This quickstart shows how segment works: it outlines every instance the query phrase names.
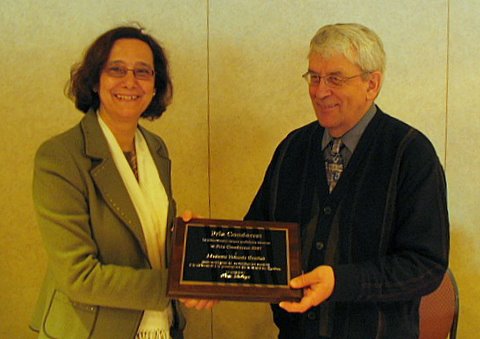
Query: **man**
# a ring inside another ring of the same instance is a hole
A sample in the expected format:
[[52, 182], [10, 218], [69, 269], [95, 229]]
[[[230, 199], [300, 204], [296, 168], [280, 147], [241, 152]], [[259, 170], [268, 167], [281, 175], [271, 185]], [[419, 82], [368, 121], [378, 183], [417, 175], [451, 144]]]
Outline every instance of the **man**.
[[279, 338], [418, 338], [418, 309], [421, 296], [433, 291], [439, 284], [448, 265], [449, 229], [444, 172], [432, 145], [425, 136], [413, 128], [381, 111], [374, 103], [382, 85], [385, 62], [383, 44], [374, 32], [359, 24], [337, 24], [322, 27], [311, 40], [308, 71], [303, 75], [309, 86], [309, 93], [318, 120], [290, 133], [277, 148], [261, 186], [246, 216], [245, 220], [260, 220], [297, 222], [301, 225], [303, 269], [306, 273], [290, 282], [292, 288], [303, 288], [304, 294], [300, 302], [284, 302], [272, 306], [275, 324], [280, 328]]

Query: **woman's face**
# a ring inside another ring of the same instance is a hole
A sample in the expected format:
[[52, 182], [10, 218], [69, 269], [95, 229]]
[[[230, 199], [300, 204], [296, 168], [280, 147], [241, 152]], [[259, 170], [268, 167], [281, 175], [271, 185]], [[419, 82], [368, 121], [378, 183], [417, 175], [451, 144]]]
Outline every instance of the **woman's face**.
[[155, 93], [155, 82], [153, 54], [148, 44], [140, 40], [134, 39], [119, 39], [113, 45], [108, 59], [105, 66], [100, 75], [99, 88], [100, 105], [99, 112], [104, 119], [113, 123], [137, 123], [139, 118], [149, 105]]

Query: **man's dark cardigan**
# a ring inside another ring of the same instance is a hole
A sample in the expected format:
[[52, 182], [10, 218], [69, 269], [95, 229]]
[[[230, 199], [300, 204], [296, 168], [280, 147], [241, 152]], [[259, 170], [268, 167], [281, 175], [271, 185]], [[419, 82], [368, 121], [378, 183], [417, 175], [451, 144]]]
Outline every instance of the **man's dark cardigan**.
[[298, 222], [301, 226], [304, 270], [309, 271], [322, 264], [332, 265], [335, 276], [335, 289], [327, 302], [300, 315], [290, 314], [273, 304], [274, 320], [279, 328], [281, 338], [316, 338], [320, 335], [335, 338], [416, 338], [418, 334], [418, 309], [420, 297], [434, 290], [439, 284], [448, 265], [449, 233], [445, 178], [441, 164], [430, 141], [418, 131], [379, 110], [365, 130], [341, 178], [332, 194], [328, 193], [321, 143], [324, 130], [316, 121], [290, 133], [278, 147], [269, 166], [263, 182], [246, 216], [245, 220], [260, 220]]

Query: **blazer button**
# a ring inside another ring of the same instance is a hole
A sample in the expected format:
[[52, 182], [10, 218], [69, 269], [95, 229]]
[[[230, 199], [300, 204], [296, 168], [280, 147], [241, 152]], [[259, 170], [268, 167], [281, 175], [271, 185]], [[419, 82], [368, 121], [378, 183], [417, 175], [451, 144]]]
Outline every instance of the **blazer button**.
[[318, 251], [321, 251], [324, 247], [324, 243], [320, 241], [319, 241], [315, 243], [315, 246]]
[[314, 311], [310, 311], [309, 313], [308, 311], [307, 318], [310, 320], [316, 320], [317, 317], [315, 312]]
[[329, 215], [333, 212], [332, 211], [331, 207], [327, 206], [323, 209], [325, 215]]

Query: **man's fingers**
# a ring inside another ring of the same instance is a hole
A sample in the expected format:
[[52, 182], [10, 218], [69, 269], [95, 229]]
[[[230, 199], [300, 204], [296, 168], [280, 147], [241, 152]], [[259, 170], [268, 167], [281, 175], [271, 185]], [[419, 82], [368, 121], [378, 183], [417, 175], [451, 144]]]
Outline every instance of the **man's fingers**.
[[312, 307], [314, 305], [311, 305], [309, 301], [304, 298], [298, 303], [294, 302], [282, 302], [278, 305], [285, 310], [290, 313], [303, 313]]
[[290, 286], [295, 289], [303, 288], [319, 282], [320, 278], [315, 270], [308, 273], [303, 274], [295, 278], [290, 281]]

